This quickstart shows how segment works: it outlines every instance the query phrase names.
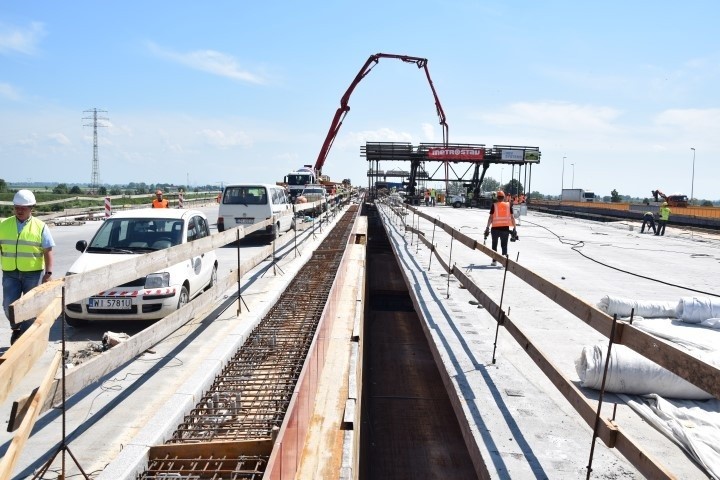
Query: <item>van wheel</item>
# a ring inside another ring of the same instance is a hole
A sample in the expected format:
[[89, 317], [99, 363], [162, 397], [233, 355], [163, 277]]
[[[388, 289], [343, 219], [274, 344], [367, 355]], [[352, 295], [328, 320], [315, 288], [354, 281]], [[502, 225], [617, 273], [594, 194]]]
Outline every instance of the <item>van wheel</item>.
[[460, 208], [462, 204], [460, 203], [462, 202], [456, 201], [452, 204], [453, 208]]
[[182, 286], [178, 301], [177, 309], [179, 309], [186, 305], [189, 301], [189, 293], [186, 287]]
[[71, 317], [66, 314], [65, 316], [65, 320], [68, 325], [72, 327], [78, 328], [87, 326], [88, 325], [88, 321], [87, 320]]

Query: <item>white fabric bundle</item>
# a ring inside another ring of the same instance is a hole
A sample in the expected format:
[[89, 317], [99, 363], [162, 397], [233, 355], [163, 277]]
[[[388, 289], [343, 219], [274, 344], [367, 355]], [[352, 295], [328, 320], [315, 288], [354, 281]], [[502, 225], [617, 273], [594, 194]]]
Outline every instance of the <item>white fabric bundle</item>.
[[[639, 354], [622, 345], [613, 345], [610, 360], [605, 386], [605, 391], [616, 393], [643, 395], [655, 393], [664, 397], [673, 398], [702, 400], [713, 398], [713, 396]], [[601, 389], [606, 355], [606, 346], [602, 345], [584, 347], [580, 356], [575, 365], [582, 387]]]
[[620, 317], [629, 317], [634, 307], [634, 316], [649, 318], [675, 318], [678, 302], [662, 301], [643, 301], [605, 295], [598, 304], [598, 308], [610, 315], [616, 314]]
[[[700, 323], [706, 320], [715, 320], [720, 318], [720, 300], [713, 300], [709, 298], [683, 297], [677, 306], [677, 317], [687, 323]], [[716, 322], [708, 322], [713, 324]]]
[[626, 402], [644, 418], [669, 438], [683, 447], [698, 463], [704, 467], [711, 477], [715, 479], [720, 478], [720, 401], [715, 399], [701, 402], [684, 400], [666, 400], [656, 395], [650, 395], [639, 401], [631, 398], [625, 397]]

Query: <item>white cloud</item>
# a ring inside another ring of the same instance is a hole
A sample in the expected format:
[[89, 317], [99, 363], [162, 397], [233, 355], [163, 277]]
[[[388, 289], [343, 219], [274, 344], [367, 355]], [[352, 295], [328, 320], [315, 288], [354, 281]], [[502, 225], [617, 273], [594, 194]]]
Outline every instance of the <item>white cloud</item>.
[[13, 101], [17, 101], [21, 99], [19, 92], [11, 85], [6, 83], [0, 83], [0, 97]]
[[348, 146], [355, 148], [359, 145], [369, 142], [412, 142], [412, 134], [405, 132], [398, 132], [388, 128], [379, 128], [381, 129], [356, 132], [350, 132], [345, 135], [341, 141], [338, 141], [338, 145], [344, 148]]
[[213, 50], [200, 50], [182, 53], [170, 51], [152, 43], [147, 44], [151, 52], [160, 57], [194, 69], [237, 80], [257, 84], [264, 84], [268, 81], [261, 76], [241, 68], [236, 59], [229, 55]]
[[247, 147], [252, 145], [252, 139], [246, 133], [242, 132], [227, 133], [221, 130], [215, 130], [205, 129], [200, 132], [200, 134], [208, 144], [221, 148], [226, 148], [238, 146]]
[[427, 143], [432, 143], [436, 142], [435, 130], [434, 125], [427, 123], [422, 123], [421, 128], [423, 133], [424, 141], [429, 142]]
[[689, 131], [699, 131], [716, 132], [720, 127], [720, 109], [670, 109], [660, 113], [655, 120], [658, 125], [665, 126], [669, 126], [678, 129]]
[[49, 133], [51, 134], [47, 134], [48, 138], [61, 145], [71, 145], [72, 142], [70, 140], [67, 136], [61, 133]]
[[46, 34], [44, 24], [39, 22], [32, 22], [29, 27], [23, 28], [0, 24], [0, 53], [15, 52], [30, 55], [36, 54], [37, 49], [37, 45]]
[[577, 131], [588, 132], [610, 132], [617, 129], [612, 123], [621, 116], [621, 112], [613, 108], [574, 104], [563, 102], [541, 102], [535, 103], [521, 102], [510, 105], [498, 112], [477, 114], [471, 116], [480, 119], [491, 125], [532, 127], [547, 130], [559, 130], [569, 132]]

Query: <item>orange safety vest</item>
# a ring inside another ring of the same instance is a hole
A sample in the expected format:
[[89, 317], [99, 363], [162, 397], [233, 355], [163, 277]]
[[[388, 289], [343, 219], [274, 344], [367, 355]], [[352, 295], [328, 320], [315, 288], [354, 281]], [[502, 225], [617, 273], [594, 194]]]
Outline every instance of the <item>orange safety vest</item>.
[[158, 201], [156, 197], [152, 203], [152, 208], [168, 208], [168, 200], [166, 199], [161, 200], [163, 201]]
[[510, 204], [507, 202], [495, 202], [492, 217], [492, 228], [503, 227], [508, 227], [512, 226], [512, 217], [510, 211]]

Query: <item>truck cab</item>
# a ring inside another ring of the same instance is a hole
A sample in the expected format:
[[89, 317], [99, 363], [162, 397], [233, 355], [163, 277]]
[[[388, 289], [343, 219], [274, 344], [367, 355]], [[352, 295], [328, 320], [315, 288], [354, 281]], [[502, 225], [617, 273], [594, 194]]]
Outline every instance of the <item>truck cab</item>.
[[284, 177], [284, 182], [287, 186], [291, 201], [294, 203], [295, 199], [300, 195], [307, 185], [317, 184], [317, 176], [312, 166], [307, 165], [302, 168], [291, 172]]

